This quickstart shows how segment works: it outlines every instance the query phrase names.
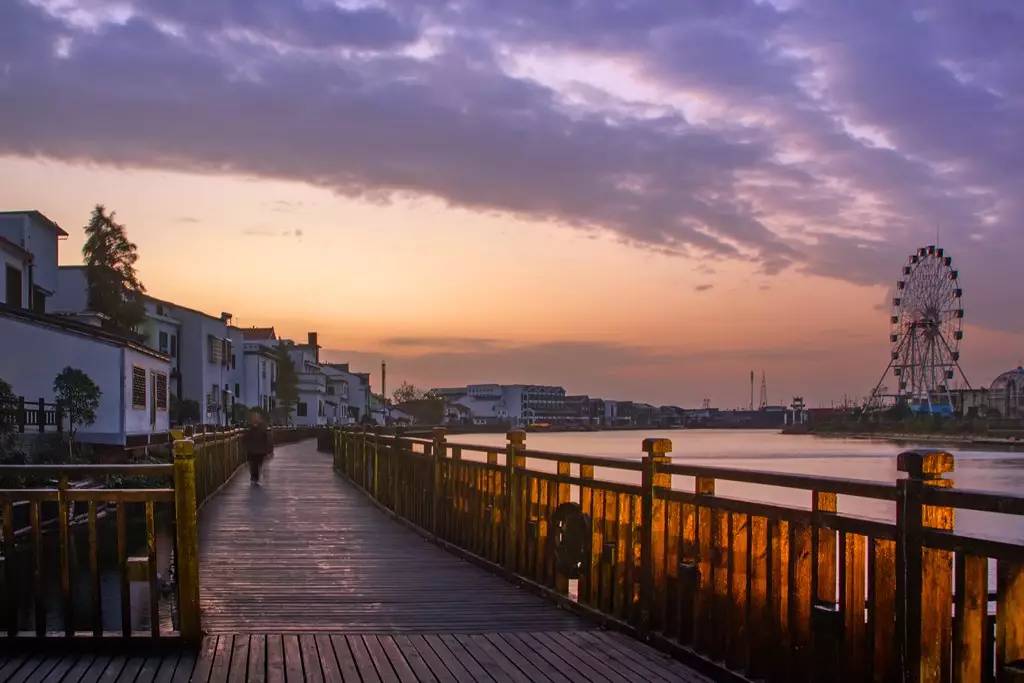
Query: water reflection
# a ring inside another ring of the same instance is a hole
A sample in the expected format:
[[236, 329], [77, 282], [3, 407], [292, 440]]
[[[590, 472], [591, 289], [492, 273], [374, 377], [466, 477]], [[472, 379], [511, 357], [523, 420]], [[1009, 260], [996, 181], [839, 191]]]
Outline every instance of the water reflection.
[[[531, 433], [527, 435], [527, 447], [539, 450], [624, 458], [640, 458], [642, 438], [663, 437], [673, 440], [673, 461], [757, 470], [851, 478], [892, 483], [901, 475], [896, 468], [896, 454], [912, 448], [936, 448], [935, 444], [896, 443], [882, 440], [787, 435], [765, 430], [654, 430], [642, 431]], [[1024, 452], [971, 450], [946, 446], [956, 457], [956, 470], [948, 476], [957, 488], [1021, 495], [1024, 490]], [[1024, 519], [1014, 516], [958, 510], [956, 514], [956, 531], [965, 534], [1024, 543]], [[715, 489], [719, 495], [758, 501], [810, 508], [810, 493], [746, 483], [718, 481]], [[839, 512], [888, 521], [895, 519], [895, 503], [839, 495]], [[504, 446], [506, 438], [500, 434], [450, 435], [449, 441]], [[639, 474], [598, 467], [595, 474], [598, 478], [639, 484]], [[530, 461], [529, 466], [554, 472], [554, 463]], [[692, 478], [674, 477], [674, 487], [692, 487]]]

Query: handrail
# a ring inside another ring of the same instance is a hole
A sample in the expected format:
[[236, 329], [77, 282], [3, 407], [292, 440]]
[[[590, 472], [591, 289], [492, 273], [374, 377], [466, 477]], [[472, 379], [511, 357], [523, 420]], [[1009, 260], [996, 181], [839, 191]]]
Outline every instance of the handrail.
[[[199, 605], [197, 516], [201, 504], [223, 486], [246, 459], [240, 441], [243, 429], [202, 434], [198, 439], [186, 439], [179, 433], [173, 444], [173, 464], [53, 464], [0, 466], [0, 474], [31, 481], [49, 478], [57, 479], [55, 485], [0, 489], [0, 538], [2, 542], [5, 609], [0, 618], [8, 638], [82, 638], [85, 625], [93, 638], [110, 637], [109, 609], [102, 609], [104, 592], [110, 590], [110, 581], [101, 580], [101, 574], [110, 570], [102, 566], [101, 537], [112, 534], [116, 539], [116, 582], [120, 595], [120, 638], [138, 638], [140, 634], [133, 623], [133, 580], [148, 583], [149, 638], [156, 640], [172, 639], [197, 644], [202, 635]], [[171, 562], [171, 557], [160, 557], [156, 541], [158, 505], [173, 513], [175, 540], [173, 553], [177, 628], [167, 629], [162, 623], [158, 561]], [[170, 480], [173, 485], [150, 488], [110, 488], [102, 486], [103, 476], [134, 476]], [[59, 577], [59, 634], [53, 630], [53, 612], [44, 577]], [[129, 528], [145, 525], [145, 546], [139, 556], [131, 556]], [[75, 615], [74, 592], [87, 589], [89, 614]], [[57, 558], [44, 551], [43, 533], [56, 529]], [[87, 538], [73, 541], [71, 531], [73, 524], [87, 525]], [[81, 564], [71, 560], [80, 545], [89, 560]], [[19, 614], [19, 601], [29, 599], [29, 614]], [[111, 518], [115, 527], [99, 524], [103, 518]], [[71, 486], [71, 480], [84, 480], [87, 486]]]
[[[938, 450], [907, 451], [897, 458], [902, 477], [889, 482], [734, 468], [671, 460], [668, 439], [644, 439], [642, 458], [626, 459], [530, 450], [524, 432], [510, 432], [504, 447], [448, 442], [445, 430], [436, 428], [428, 441], [347, 428], [331, 433], [335, 467], [383, 505], [442, 543], [608, 625], [626, 630], [691, 660], [718, 663], [749, 677], [780, 681], [850, 679], [974, 681], [1016, 675], [1024, 658], [1024, 544], [955, 533], [953, 521], [955, 508], [1024, 516], [1024, 497], [955, 489], [944, 475], [953, 470], [954, 456]], [[768, 503], [719, 495], [715, 489], [720, 480], [799, 492], [808, 505]], [[838, 513], [839, 495], [896, 503], [896, 523]], [[996, 563], [995, 612], [991, 614], [988, 565]], [[630, 484], [595, 477], [600, 470], [620, 473]], [[535, 467], [538, 460], [554, 462], [555, 471]], [[462, 457], [475, 451], [487, 453], [486, 460]], [[674, 476], [692, 477], [692, 485]]]

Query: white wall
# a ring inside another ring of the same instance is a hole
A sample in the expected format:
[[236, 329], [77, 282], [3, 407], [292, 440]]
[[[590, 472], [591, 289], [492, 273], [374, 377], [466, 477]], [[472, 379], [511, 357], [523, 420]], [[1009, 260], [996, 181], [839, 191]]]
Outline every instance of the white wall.
[[[11, 384], [14, 393], [32, 402], [42, 398], [49, 402], [54, 402], [53, 379], [67, 366], [82, 370], [98, 385], [102, 393], [95, 423], [80, 430], [81, 440], [88, 442], [114, 444], [123, 444], [126, 433], [141, 434], [150, 432], [147, 391], [147, 410], [131, 411], [130, 372], [132, 363], [143, 365], [148, 371], [155, 368], [169, 374], [169, 362], [112, 343], [76, 333], [15, 318], [0, 316], [0, 337], [8, 348], [17, 352], [0, 354], [0, 377]], [[166, 412], [158, 420], [157, 432], [167, 430]]]
[[[56, 231], [52, 226], [27, 214], [0, 215], [0, 235], [20, 246], [33, 255], [32, 274], [32, 284], [52, 293], [57, 289], [58, 236]], [[28, 272], [24, 272], [23, 287], [28, 287]]]
[[[166, 361], [130, 348], [125, 348], [123, 355], [124, 370], [122, 375], [124, 379], [125, 415], [124, 433], [130, 436], [142, 434], [167, 432], [169, 428], [169, 396], [166, 397], [164, 409], [157, 408], [158, 403], [154, 403], [154, 372], [159, 372], [167, 376], [168, 395], [170, 391], [170, 364]], [[132, 395], [132, 371], [134, 367], [140, 367], [146, 371], [146, 393], [145, 405], [140, 408], [133, 406]]]
[[48, 312], [71, 313], [79, 313], [88, 309], [88, 291], [85, 267], [80, 266], [59, 267], [57, 274], [57, 291], [48, 303]]

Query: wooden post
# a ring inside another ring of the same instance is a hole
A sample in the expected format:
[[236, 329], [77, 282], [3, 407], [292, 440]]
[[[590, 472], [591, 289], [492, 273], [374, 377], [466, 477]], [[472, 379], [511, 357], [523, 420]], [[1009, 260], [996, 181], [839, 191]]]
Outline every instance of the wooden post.
[[44, 433], [46, 423], [45, 416], [45, 402], [43, 398], [38, 399], [37, 416], [37, 427], [39, 433]]
[[904, 680], [910, 683], [946, 680], [950, 668], [952, 560], [951, 552], [922, 547], [921, 531], [923, 527], [949, 530], [953, 529], [953, 509], [922, 505], [924, 486], [950, 487], [952, 482], [941, 477], [954, 469], [954, 456], [948, 452], [919, 450], [900, 453], [897, 462], [897, 469], [908, 474], [907, 478], [898, 480], [896, 571], [896, 615], [899, 670]]
[[665, 603], [665, 501], [656, 497], [655, 487], [667, 488], [671, 487], [671, 475], [657, 472], [658, 465], [671, 463], [668, 455], [672, 450], [672, 444], [670, 439], [648, 438], [643, 440], [642, 446], [645, 453], [642, 462], [642, 515], [640, 609], [640, 632], [647, 635], [653, 628], [661, 628], [661, 623], [655, 623], [654, 614], [662, 610], [654, 608]]
[[431, 518], [432, 532], [436, 537], [440, 531], [442, 520], [442, 508], [444, 497], [443, 462], [446, 456], [446, 438], [447, 430], [443, 427], [435, 427], [432, 431], [433, 442], [432, 444], [433, 476], [431, 491], [432, 513]]
[[519, 455], [525, 448], [525, 430], [514, 430], [507, 433], [505, 490], [505, 509], [504, 513], [505, 525], [505, 569], [515, 572], [519, 531], [517, 527], [519, 520], [519, 503], [520, 499], [519, 480], [516, 470], [525, 466], [525, 457]]
[[199, 552], [194, 445], [192, 439], [178, 439], [173, 444], [176, 527], [176, 550], [180, 627], [181, 637], [187, 643], [198, 644], [201, 639], [200, 595], [199, 586]]

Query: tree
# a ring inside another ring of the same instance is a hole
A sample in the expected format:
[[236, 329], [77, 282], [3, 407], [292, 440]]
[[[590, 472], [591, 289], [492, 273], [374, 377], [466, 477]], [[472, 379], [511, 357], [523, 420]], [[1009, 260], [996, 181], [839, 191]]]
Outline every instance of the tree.
[[68, 420], [69, 454], [73, 455], [73, 446], [77, 432], [80, 427], [90, 425], [95, 421], [100, 399], [102, 392], [87, 374], [81, 370], [67, 366], [54, 378], [53, 387], [56, 399], [62, 406]]
[[16, 406], [15, 402], [16, 398], [10, 385], [2, 379], [0, 379], [0, 462], [13, 448], [13, 439], [15, 419], [12, 410]]
[[426, 397], [426, 393], [419, 389], [413, 385], [403, 381], [401, 385], [393, 392], [393, 399], [396, 404], [404, 403], [409, 401], [420, 400]]
[[82, 250], [86, 266], [89, 308], [108, 317], [110, 328], [122, 334], [131, 334], [144, 319], [145, 313], [142, 298], [145, 288], [135, 273], [135, 264], [138, 258], [136, 245], [128, 240], [125, 226], [115, 222], [115, 212], [106, 213], [104, 206], [96, 204], [85, 232], [87, 237]]
[[277, 402], [285, 422], [289, 421], [298, 401], [298, 379], [295, 367], [289, 352], [290, 346], [284, 342], [279, 342], [275, 349], [277, 369], [277, 383], [276, 388]]

